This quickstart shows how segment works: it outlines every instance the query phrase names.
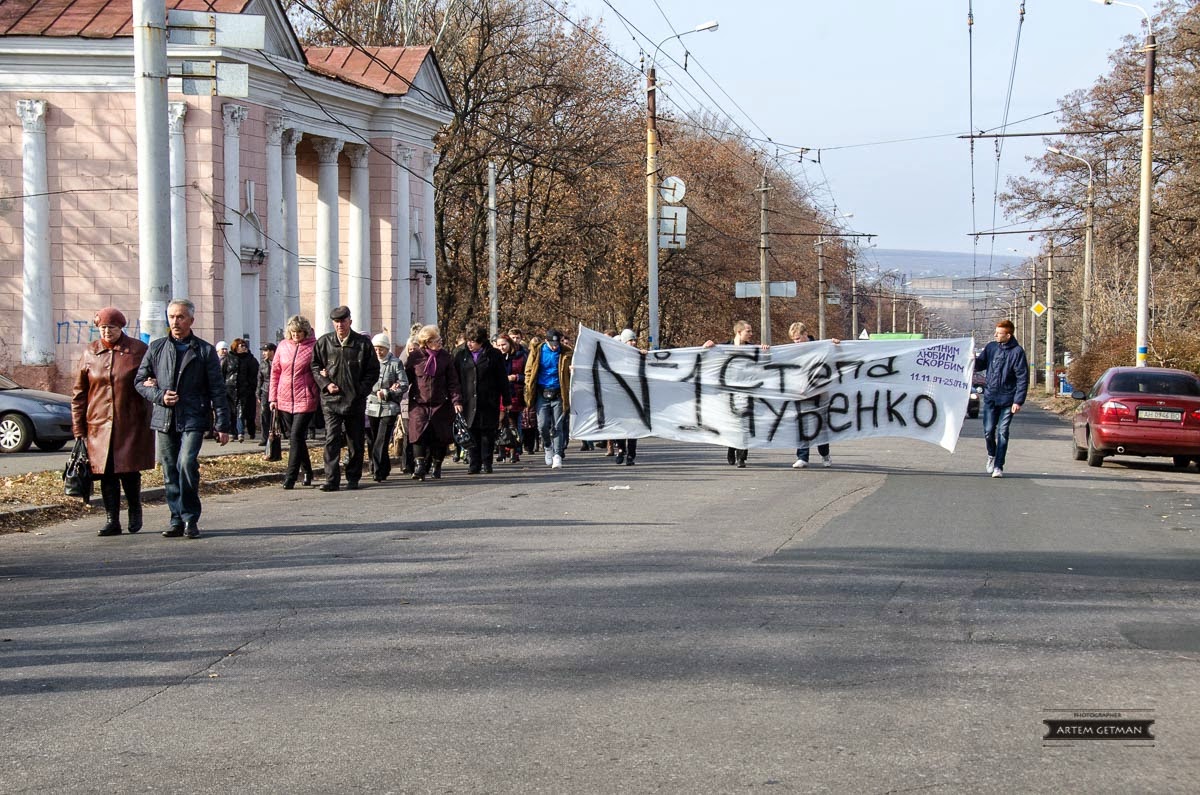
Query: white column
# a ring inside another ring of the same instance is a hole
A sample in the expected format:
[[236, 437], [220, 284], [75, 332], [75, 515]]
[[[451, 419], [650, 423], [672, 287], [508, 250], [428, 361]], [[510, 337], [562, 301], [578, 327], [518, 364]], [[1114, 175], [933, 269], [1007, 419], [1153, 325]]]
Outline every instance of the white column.
[[141, 338], [146, 341], [167, 336], [166, 311], [172, 285], [171, 258], [170, 171], [168, 113], [168, 83], [169, 71], [166, 50], [167, 33], [165, 3], [141, 1], [132, 3], [136, 140], [138, 223], [139, 322]]
[[434, 151], [425, 155], [424, 161], [426, 182], [424, 196], [424, 232], [426, 265], [432, 278], [431, 283], [426, 286], [426, 324], [438, 324], [437, 290], [438, 280], [436, 261], [435, 201], [433, 181], [435, 168], [439, 157]]
[[285, 306], [285, 316], [300, 314], [299, 257], [298, 204], [297, 189], [296, 149], [302, 135], [298, 129], [285, 129], [281, 137], [283, 211], [285, 234], [283, 238], [286, 247]]
[[45, 100], [23, 99], [17, 101], [17, 111], [22, 123], [23, 188], [23, 316], [21, 346], [21, 363], [28, 365], [48, 365], [54, 363], [54, 341], [52, 331], [54, 327], [47, 166], [46, 116], [47, 104]]
[[311, 320], [315, 333], [319, 335], [329, 332], [332, 328], [329, 316], [331, 309], [340, 304], [339, 289], [339, 210], [338, 157], [344, 145], [344, 140], [332, 138], [313, 138], [313, 145], [319, 159], [316, 243], [317, 247], [314, 280], [314, 316]]
[[395, 158], [398, 164], [394, 166], [396, 177], [394, 182], [397, 186], [396, 217], [394, 221], [397, 230], [396, 261], [393, 286], [394, 292], [394, 324], [393, 343], [402, 345], [407, 338], [410, 326], [414, 322], [411, 301], [411, 218], [409, 169], [414, 150], [406, 145], [400, 145], [395, 148]]
[[265, 143], [267, 193], [265, 282], [266, 330], [264, 341], [274, 342], [282, 339], [283, 327], [287, 317], [285, 300], [287, 273], [287, 264], [281, 243], [286, 237], [283, 191], [282, 137], [284, 129], [282, 116], [276, 112], [267, 115]]
[[247, 108], [236, 104], [226, 104], [222, 106], [224, 127], [223, 148], [223, 180], [224, 224], [221, 239], [217, 241], [222, 247], [224, 258], [223, 285], [223, 337], [227, 342], [240, 334], [244, 325], [242, 317], [241, 246], [240, 183], [240, 128], [247, 116]]
[[350, 164], [349, 254], [348, 269], [348, 305], [351, 311], [354, 327], [363, 332], [374, 331], [371, 301], [370, 278], [371, 273], [370, 250], [370, 202], [368, 161], [370, 148], [364, 145], [356, 145], [345, 148]]
[[186, 196], [186, 152], [183, 132], [187, 106], [185, 102], [170, 102], [168, 106], [168, 117], [170, 133], [169, 148], [170, 177], [171, 259], [171, 298], [187, 298], [189, 294], [189, 282]]

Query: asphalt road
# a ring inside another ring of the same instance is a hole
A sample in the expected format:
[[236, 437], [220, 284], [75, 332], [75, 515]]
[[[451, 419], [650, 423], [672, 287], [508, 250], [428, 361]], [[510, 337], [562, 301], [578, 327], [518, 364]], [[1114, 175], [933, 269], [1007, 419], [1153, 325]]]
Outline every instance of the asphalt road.
[[[968, 421], [957, 454], [899, 439], [835, 446], [833, 469], [792, 470], [786, 452], [751, 452], [749, 469], [728, 468], [722, 450], [647, 440], [635, 468], [617, 467], [599, 453], [570, 452], [565, 469], [551, 472], [538, 457], [479, 478], [455, 466], [441, 482], [393, 481], [357, 492], [263, 489], [207, 499], [200, 541], [161, 539], [164, 509], [155, 505], [143, 534], [100, 540], [98, 518], [0, 538], [0, 791], [733, 792], [1041, 791], [1194, 792], [1200, 771], [1200, 474], [1157, 463], [1112, 464], [1094, 470], [1069, 458], [1066, 425], [1034, 409], [1017, 416], [1006, 479], [985, 477], [978, 421]], [[1078, 740], [1046, 747], [1044, 721], [1069, 711], [1116, 711], [1153, 720], [1154, 743]]]

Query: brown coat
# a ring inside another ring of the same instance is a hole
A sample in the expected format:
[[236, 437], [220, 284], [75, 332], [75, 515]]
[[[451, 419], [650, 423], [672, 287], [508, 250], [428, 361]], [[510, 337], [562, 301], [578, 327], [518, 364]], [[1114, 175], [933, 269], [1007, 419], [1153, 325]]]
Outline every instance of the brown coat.
[[105, 472], [111, 445], [113, 457], [113, 474], [146, 470], [154, 468], [154, 436], [149, 424], [150, 405], [134, 388], [135, 375], [147, 350], [147, 344], [123, 334], [113, 349], [106, 349], [100, 340], [94, 341], [85, 349], [76, 371], [72, 403], [73, 430], [76, 438], [86, 437], [89, 458], [94, 473], [101, 474]]

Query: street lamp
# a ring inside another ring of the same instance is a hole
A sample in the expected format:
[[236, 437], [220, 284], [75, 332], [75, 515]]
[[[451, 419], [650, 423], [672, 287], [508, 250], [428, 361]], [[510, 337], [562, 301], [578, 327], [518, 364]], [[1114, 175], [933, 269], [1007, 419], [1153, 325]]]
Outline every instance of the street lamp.
[[649, 344], [652, 349], [659, 348], [659, 275], [658, 228], [659, 224], [658, 191], [659, 185], [657, 160], [658, 138], [656, 123], [656, 78], [655, 61], [659, 50], [666, 42], [697, 32], [718, 30], [718, 21], [708, 21], [684, 33], [675, 34], [664, 39], [655, 47], [647, 71], [646, 80], [648, 122], [647, 129], [647, 162], [646, 185], [648, 251], [648, 264]]
[[1048, 147], [1049, 152], [1067, 157], [1083, 163], [1088, 169], [1089, 174], [1087, 191], [1084, 263], [1083, 307], [1081, 341], [1081, 354], [1086, 354], [1089, 345], [1091, 305], [1092, 300], [1091, 289], [1093, 262], [1094, 228], [1094, 168], [1090, 162], [1080, 157], [1073, 155], [1055, 147]]
[[1139, 225], [1136, 348], [1136, 367], [1147, 367], [1149, 313], [1148, 302], [1150, 270], [1151, 194], [1152, 160], [1152, 123], [1156, 40], [1153, 33], [1151, 16], [1141, 6], [1119, 0], [1093, 0], [1104, 5], [1118, 5], [1135, 9], [1143, 14], [1148, 29], [1145, 44], [1146, 60], [1144, 76]]

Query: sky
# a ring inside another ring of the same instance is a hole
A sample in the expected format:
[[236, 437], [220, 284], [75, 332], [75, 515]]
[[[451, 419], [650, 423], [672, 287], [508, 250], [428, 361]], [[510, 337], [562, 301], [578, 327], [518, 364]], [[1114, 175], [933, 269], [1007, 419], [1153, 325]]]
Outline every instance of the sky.
[[[572, 0], [569, 15], [603, 20], [612, 48], [633, 63], [667, 37], [716, 19], [720, 28], [666, 42], [661, 49], [682, 63], [684, 46], [690, 53], [688, 74], [660, 55], [659, 81], [670, 81], [663, 93], [692, 113], [700, 106], [733, 118], [753, 136], [772, 139], [767, 150], [801, 166], [797, 173], [816, 188], [815, 198], [824, 209], [854, 215], [843, 223], [854, 231], [874, 234], [878, 248], [1007, 254], [1035, 254], [1040, 242], [1014, 235], [983, 239], [976, 250], [971, 232], [1014, 226], [996, 202], [997, 168], [995, 138], [976, 141], [973, 206], [970, 143], [957, 137], [973, 129], [1000, 133], [1008, 101], [1008, 133], [1057, 130], [1057, 101], [1076, 89], [1086, 89], [1110, 70], [1109, 57], [1130, 35], [1140, 42], [1145, 35], [1141, 13], [1134, 8], [1101, 5], [1097, 0], [1027, 0], [1023, 25], [1018, 0], [931, 0], [922, 4], [889, 0], [748, 0]], [[999, 162], [999, 191], [1009, 178], [1030, 173], [1027, 158], [1044, 154], [1043, 138], [1005, 138]], [[968, 7], [974, 14], [973, 32], [968, 36]], [[705, 98], [693, 76], [716, 101]]]

